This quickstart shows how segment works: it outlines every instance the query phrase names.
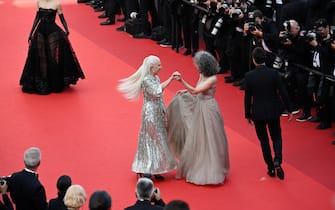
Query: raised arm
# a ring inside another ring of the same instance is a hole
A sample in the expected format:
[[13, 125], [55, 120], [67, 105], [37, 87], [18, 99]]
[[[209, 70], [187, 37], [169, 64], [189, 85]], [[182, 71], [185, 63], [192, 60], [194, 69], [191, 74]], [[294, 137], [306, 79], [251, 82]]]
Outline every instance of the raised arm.
[[[207, 90], [216, 85], [217, 81], [217, 79], [215, 75], [209, 77], [202, 82], [198, 85], [195, 87], [192, 86], [188, 83], [181, 77], [180, 78], [181, 83], [185, 86], [185, 87], [191, 94], [195, 94], [207, 91]], [[203, 76], [201, 75], [199, 79], [200, 80], [201, 80]]]
[[161, 86], [163, 90], [170, 84], [173, 79], [174, 79], [173, 74], [167, 79], [167, 80], [161, 83]]

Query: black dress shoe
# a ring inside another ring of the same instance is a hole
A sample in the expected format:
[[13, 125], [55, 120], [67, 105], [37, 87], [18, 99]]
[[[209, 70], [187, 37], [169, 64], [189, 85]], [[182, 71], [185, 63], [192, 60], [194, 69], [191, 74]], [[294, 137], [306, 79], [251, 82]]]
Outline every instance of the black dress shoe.
[[284, 175], [285, 177], [284, 172], [284, 171], [280, 165], [279, 165], [275, 167], [276, 173], [278, 178], [282, 180], [284, 180]]
[[225, 82], [228, 83], [233, 83], [235, 80], [235, 78], [231, 76], [232, 77], [229, 77], [225, 78]]
[[272, 178], [276, 177], [275, 176], [275, 170], [268, 170], [267, 174]]
[[108, 17], [106, 13], [104, 13], [100, 15], [99, 14], [98, 18], [107, 18]]
[[191, 51], [192, 50], [188, 49], [182, 54], [185, 56], [191, 55]]
[[105, 21], [100, 23], [100, 25], [111, 25], [115, 24], [115, 21], [108, 19]]
[[149, 39], [152, 37], [149, 35], [147, 35], [142, 32], [141, 33], [133, 35], [133, 38], [142, 39]]
[[98, 7], [94, 9], [95, 12], [99, 12], [104, 11], [104, 7]]
[[314, 116], [316, 117], [313, 117], [307, 120], [310, 122], [320, 122], [321, 121], [319, 117], [318, 116]]
[[239, 86], [243, 85], [244, 81], [244, 79], [240, 79], [242, 80], [235, 81], [233, 84], [233, 86]]
[[158, 180], [164, 180], [165, 178], [163, 176], [159, 175], [154, 175], [155, 179]]
[[163, 39], [156, 42], [158, 45], [159, 43], [159, 45], [164, 43], [168, 41], [166, 38], [163, 38]]
[[124, 24], [123, 26], [121, 26], [115, 29], [118, 31], [126, 31], [126, 28]]
[[126, 19], [124, 17], [122, 18], [118, 18], [117, 21], [121, 22], [125, 22]]
[[320, 130], [331, 128], [331, 125], [326, 124], [324, 123], [320, 123], [316, 128]]

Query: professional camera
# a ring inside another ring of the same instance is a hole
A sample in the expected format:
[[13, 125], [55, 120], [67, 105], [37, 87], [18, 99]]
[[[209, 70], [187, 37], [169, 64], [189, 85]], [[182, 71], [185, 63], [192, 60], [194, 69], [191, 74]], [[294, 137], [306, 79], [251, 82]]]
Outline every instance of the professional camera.
[[317, 32], [315, 30], [311, 30], [305, 31], [307, 30], [301, 30], [299, 36], [302, 37], [303, 37], [306, 42], [310, 42], [315, 39], [316, 39], [317, 35]]
[[5, 177], [1, 177], [0, 180], [0, 185], [4, 185], [6, 183], [4, 182], [8, 182], [6, 181], [11, 177], [7, 176], [3, 176]]
[[255, 22], [249, 22], [247, 23], [249, 27], [248, 31], [251, 32], [253, 32], [257, 30], [257, 26]]
[[230, 7], [227, 3], [222, 3], [220, 7], [220, 9], [223, 8], [221, 9], [226, 10], [230, 9]]
[[281, 44], [282, 42], [282, 44], [286, 42], [288, 40], [292, 40], [293, 38], [292, 34], [291, 33], [287, 31], [283, 31], [281, 34], [281, 36], [279, 36], [279, 40]]
[[235, 9], [233, 13], [231, 13], [231, 18], [235, 20], [238, 19], [239, 16], [243, 13], [241, 9], [240, 8], [236, 8], [238, 9]]
[[211, 32], [211, 33], [213, 36], [217, 35], [217, 34], [223, 23], [223, 18], [222, 17], [218, 19], [213, 28]]

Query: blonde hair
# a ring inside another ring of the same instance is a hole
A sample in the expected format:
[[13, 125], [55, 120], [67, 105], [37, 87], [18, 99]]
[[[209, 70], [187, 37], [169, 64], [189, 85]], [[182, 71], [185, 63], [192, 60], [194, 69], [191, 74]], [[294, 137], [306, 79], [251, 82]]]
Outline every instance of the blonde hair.
[[68, 209], [78, 209], [83, 206], [86, 200], [86, 193], [83, 187], [79, 185], [71, 185], [67, 190], [65, 195], [63, 201], [65, 205]]
[[160, 59], [156, 56], [152, 55], [146, 57], [143, 61], [142, 65], [139, 67], [137, 71], [130, 76], [126, 78], [119, 80], [120, 84], [118, 86], [118, 90], [124, 94], [125, 98], [129, 99], [130, 100], [135, 100], [139, 98], [141, 88], [141, 84], [145, 76], [149, 75], [151, 69], [154, 64], [160, 63]]

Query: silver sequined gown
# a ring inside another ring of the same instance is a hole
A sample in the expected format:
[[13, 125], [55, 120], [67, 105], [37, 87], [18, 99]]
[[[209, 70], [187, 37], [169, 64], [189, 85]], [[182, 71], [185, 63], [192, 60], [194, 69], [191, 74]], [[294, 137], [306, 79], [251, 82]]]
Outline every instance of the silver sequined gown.
[[142, 119], [139, 137], [137, 151], [132, 166], [132, 170], [137, 173], [142, 173], [161, 174], [172, 170], [176, 168], [177, 164], [167, 144], [167, 135], [165, 119], [165, 106], [161, 95], [163, 94], [159, 78], [149, 75], [144, 78], [144, 79], [141, 85], [144, 97], [144, 101], [142, 109]]

